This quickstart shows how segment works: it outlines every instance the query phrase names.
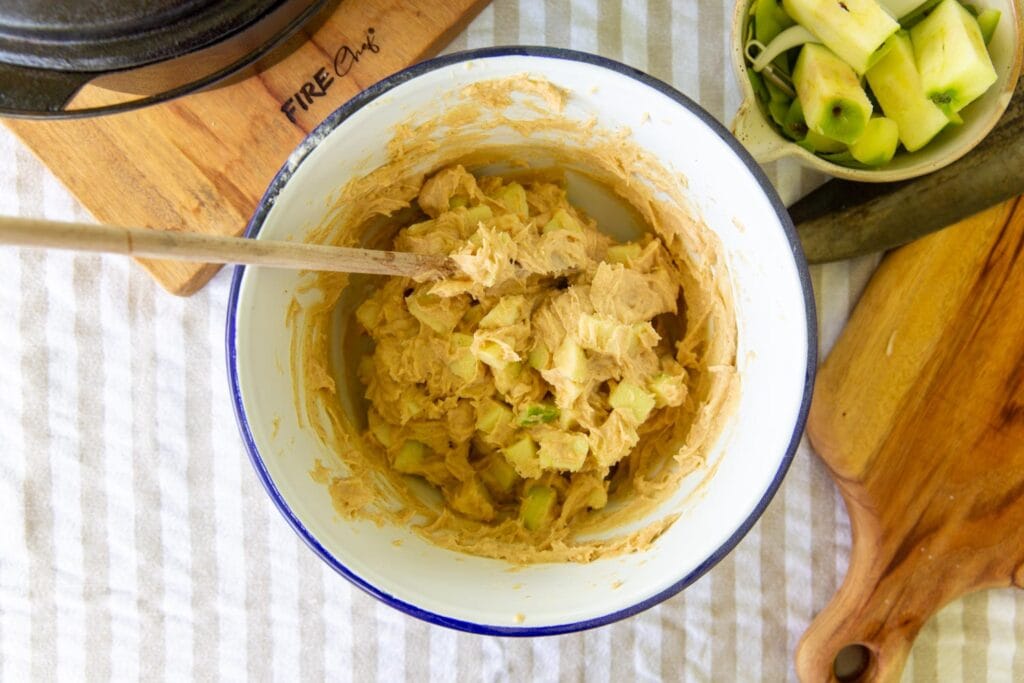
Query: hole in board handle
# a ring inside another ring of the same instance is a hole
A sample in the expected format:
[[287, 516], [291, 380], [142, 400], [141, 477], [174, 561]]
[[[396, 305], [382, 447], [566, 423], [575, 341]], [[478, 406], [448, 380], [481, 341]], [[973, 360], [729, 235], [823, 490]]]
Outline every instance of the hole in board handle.
[[833, 664], [833, 672], [837, 680], [841, 683], [852, 683], [863, 680], [871, 664], [872, 653], [864, 644], [851, 644], [842, 648], [835, 657]]

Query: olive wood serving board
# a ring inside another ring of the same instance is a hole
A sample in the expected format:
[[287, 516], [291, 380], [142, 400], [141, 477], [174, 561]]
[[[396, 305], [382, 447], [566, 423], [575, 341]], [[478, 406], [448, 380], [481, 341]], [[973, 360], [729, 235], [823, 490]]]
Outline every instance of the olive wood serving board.
[[[246, 77], [237, 77], [229, 84], [146, 109], [106, 117], [59, 121], [8, 120], [3, 121], [62, 181], [100, 223], [240, 236], [274, 174], [305, 135], [331, 112], [372, 83], [436, 53], [486, 5], [486, 0], [342, 0], [327, 17], [297, 34]], [[220, 265], [142, 260], [143, 265], [161, 285], [174, 294], [189, 295], [202, 288]], [[88, 85], [74, 99], [71, 107], [108, 104], [114, 93]]]
[[805, 632], [796, 654], [796, 671], [805, 683], [836, 680], [832, 662], [844, 645], [861, 644], [867, 648], [870, 663], [858, 680], [897, 682], [916, 634], [929, 617], [948, 602], [968, 592], [993, 587], [1024, 586], [1024, 197], [995, 207], [889, 254], [873, 277], [838, 342], [819, 371], [808, 423], [809, 440], [828, 466], [842, 493], [852, 523], [853, 545], [848, 572], [840, 590]]

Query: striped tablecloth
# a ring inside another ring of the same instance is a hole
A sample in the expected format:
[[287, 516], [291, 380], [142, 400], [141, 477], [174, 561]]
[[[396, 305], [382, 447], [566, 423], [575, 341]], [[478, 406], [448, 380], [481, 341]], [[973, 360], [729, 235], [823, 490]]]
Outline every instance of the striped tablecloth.
[[[471, 636], [424, 624], [377, 603], [334, 574], [302, 544], [273, 507], [256, 479], [238, 438], [226, 385], [222, 338], [229, 271], [222, 272], [199, 294], [187, 300], [167, 295], [125, 259], [1, 248], [0, 261], [0, 679], [7, 681], [169, 679], [383, 680], [609, 680], [778, 681], [794, 678], [791, 652], [814, 614], [826, 604], [845, 572], [850, 541], [847, 518], [833, 484], [804, 443], [782, 488], [756, 527], [720, 565], [683, 593], [632, 619], [586, 633], [534, 640]], [[727, 59], [730, 1], [625, 0], [621, 2], [495, 0], [449, 49], [516, 43], [570, 46], [627, 62], [669, 82], [727, 121], [740, 101]], [[1024, 594], [1003, 590], [977, 594], [947, 607], [920, 633], [904, 678], [913, 681], [1024, 681]], [[81, 207], [17, 141], [0, 128], [0, 213], [88, 221]], [[824, 352], [831, 345], [876, 262], [871, 258], [813, 269]], [[791, 164], [768, 169], [785, 199], [792, 200], [818, 180]]]

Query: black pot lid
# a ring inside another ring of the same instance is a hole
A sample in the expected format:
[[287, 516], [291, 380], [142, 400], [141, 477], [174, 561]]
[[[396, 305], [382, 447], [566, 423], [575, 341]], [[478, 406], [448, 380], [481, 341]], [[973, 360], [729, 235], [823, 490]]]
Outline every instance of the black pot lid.
[[39, 69], [80, 72], [103, 72], [127, 69], [174, 58], [219, 41], [251, 24], [288, 0], [6, 0], [0, 4], [0, 62]]

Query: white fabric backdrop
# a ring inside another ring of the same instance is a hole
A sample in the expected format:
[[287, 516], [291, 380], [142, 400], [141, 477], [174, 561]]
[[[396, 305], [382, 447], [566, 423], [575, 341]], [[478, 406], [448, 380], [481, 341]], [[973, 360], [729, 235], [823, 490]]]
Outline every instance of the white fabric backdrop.
[[[792, 653], [801, 633], [839, 585], [849, 550], [849, 527], [840, 499], [822, 466], [804, 443], [779, 494], [756, 527], [727, 559], [685, 592], [632, 619], [587, 633], [531, 640], [474, 637], [423, 624], [377, 603], [328, 570], [293, 534], [262, 491], [239, 442], [226, 386], [222, 339], [229, 271], [223, 271], [199, 294], [187, 300], [168, 296], [134, 264], [118, 258], [0, 248], [0, 593], [0, 679], [13, 681], [134, 679], [415, 680], [612, 680], [775, 681], [793, 678]], [[738, 106], [738, 91], [725, 55], [731, 3], [657, 0], [535, 2], [495, 0], [449, 49], [516, 43], [568, 46], [619, 59], [672, 83], [726, 121]], [[1005, 590], [978, 594], [948, 606], [920, 634], [904, 680], [1024, 681], [1024, 595]], [[0, 213], [84, 221], [90, 218], [49, 173], [5, 130], [0, 128]], [[877, 260], [870, 258], [813, 269], [824, 351], [832, 344]], [[767, 169], [785, 199], [792, 200], [818, 179], [785, 163]]]

